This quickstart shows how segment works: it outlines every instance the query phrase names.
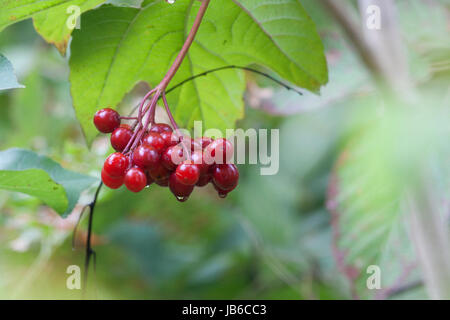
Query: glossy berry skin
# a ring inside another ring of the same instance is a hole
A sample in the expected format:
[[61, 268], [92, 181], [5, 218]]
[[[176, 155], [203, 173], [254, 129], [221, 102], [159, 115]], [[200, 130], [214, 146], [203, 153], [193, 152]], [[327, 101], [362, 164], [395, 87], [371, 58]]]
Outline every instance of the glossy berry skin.
[[148, 169], [145, 173], [146, 173], [147, 182], [147, 186], [150, 186], [154, 181], [150, 174], [149, 173]]
[[145, 188], [147, 184], [147, 179], [145, 174], [143, 170], [139, 168], [135, 167], [133, 167], [126, 172], [124, 179], [124, 183], [128, 190], [132, 191], [133, 192], [138, 192]]
[[94, 116], [94, 124], [99, 131], [103, 133], [110, 133], [114, 131], [115, 129], [119, 127], [120, 123], [120, 117], [118, 113], [114, 110], [109, 108], [105, 108], [96, 112]]
[[166, 143], [159, 133], [153, 132], [151, 132], [145, 136], [143, 140], [143, 144], [145, 144], [154, 148], [157, 152], [161, 154], [166, 148]]
[[174, 146], [174, 145], [178, 144], [178, 139], [175, 138], [175, 135], [172, 139], [172, 132], [168, 132], [167, 131], [160, 133], [161, 139], [162, 137], [165, 143], [166, 147]]
[[219, 187], [213, 182], [213, 185], [218, 194], [219, 197], [221, 198], [225, 198], [229, 192], [233, 191], [231, 190], [224, 190]]
[[133, 153], [133, 163], [137, 166], [143, 169], [148, 169], [156, 167], [159, 163], [160, 159], [160, 155], [157, 151], [157, 150], [150, 146], [143, 144], [142, 144], [135, 149]]
[[116, 178], [120, 177], [124, 177], [124, 176], [129, 165], [129, 159], [124, 155], [120, 153], [117, 152], [112, 154], [106, 159], [104, 163], [103, 170], [110, 176]]
[[186, 160], [176, 168], [175, 174], [180, 183], [192, 186], [196, 184], [200, 177], [200, 170], [198, 166], [191, 161], [190, 160]]
[[220, 189], [228, 192], [232, 190], [237, 186], [239, 178], [239, 172], [237, 168], [234, 164], [220, 164], [215, 166], [212, 171], [213, 179], [214, 184]]
[[167, 169], [160, 163], [154, 167], [148, 170], [149, 174], [155, 182], [155, 183], [159, 184], [158, 182], [167, 178], [170, 176], [171, 173], [172, 172]]
[[149, 131], [150, 132], [158, 133], [167, 132], [172, 132], [172, 128], [168, 125], [164, 123], [156, 123], [152, 125]]
[[212, 175], [210, 173], [206, 173], [206, 174], [201, 175], [199, 179], [196, 184], [196, 186], [201, 187], [206, 186], [212, 179]]
[[113, 131], [111, 135], [110, 140], [112, 146], [115, 150], [120, 152], [124, 150], [131, 138], [133, 134], [133, 133], [129, 128], [120, 126]]
[[206, 156], [205, 157], [207, 163], [210, 164], [216, 163], [217, 164], [224, 164], [229, 162], [233, 155], [233, 146], [229, 140], [223, 138], [219, 138], [210, 143], [204, 150]]
[[162, 187], [167, 187], [169, 184], [169, 177], [166, 177], [166, 178], [155, 181], [156, 184]]
[[183, 144], [192, 151], [200, 151], [202, 150], [201, 143], [195, 140], [185, 136], [186, 137], [183, 137], [181, 142], [180, 145]]
[[169, 179], [169, 187], [172, 193], [176, 196], [179, 201], [186, 201], [192, 192], [194, 188], [194, 185], [186, 185], [180, 182], [177, 177], [176, 173], [172, 173]]
[[177, 145], [176, 146], [172, 146], [167, 148], [164, 152], [161, 157], [161, 162], [164, 167], [171, 171], [175, 170], [178, 165], [179, 164], [180, 164], [185, 160], [183, 149], [181, 146]]
[[209, 144], [211, 144], [213, 140], [211, 139], [213, 138], [207, 137], [200, 137], [202, 138], [197, 138], [195, 139], [197, 143], [199, 143], [201, 145], [202, 149], [206, 148]]
[[108, 174], [106, 173], [104, 169], [102, 169], [101, 172], [101, 178], [104, 184], [108, 187], [112, 189], [117, 189], [123, 185], [123, 182], [124, 178], [122, 177], [117, 177], [119, 178], [112, 177]]
[[212, 165], [207, 164], [204, 158], [204, 154], [200, 151], [196, 151], [192, 153], [191, 158], [192, 162], [197, 165], [200, 170], [200, 175], [207, 173], [211, 166]]

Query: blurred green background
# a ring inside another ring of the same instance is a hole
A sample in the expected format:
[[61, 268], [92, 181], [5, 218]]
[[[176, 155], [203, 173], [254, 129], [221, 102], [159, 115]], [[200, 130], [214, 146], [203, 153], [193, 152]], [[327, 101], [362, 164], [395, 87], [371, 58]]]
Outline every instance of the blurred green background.
[[[168, 190], [154, 186], [136, 195], [123, 188], [117, 191], [102, 189], [94, 219], [94, 249], [97, 255], [96, 273], [90, 272], [90, 297], [104, 299], [343, 299], [355, 297], [354, 288], [339, 265], [335, 250], [336, 236], [326, 204], [327, 190], [337, 159], [352, 145], [363, 145], [362, 157], [353, 167], [343, 172], [343, 181], [351, 180], [348, 193], [362, 185], [367, 187], [363, 196], [351, 194], [348, 207], [361, 216], [370, 212], [378, 204], [399, 200], [404, 178], [415, 170], [415, 159], [424, 160], [422, 151], [432, 140], [447, 145], [450, 67], [449, 13], [446, 1], [397, 1], [399, 23], [407, 51], [408, 69], [416, 86], [414, 104], [419, 110], [415, 117], [401, 109], [388, 106], [406, 103], [385, 98], [340, 27], [317, 1], [301, 1], [315, 22], [326, 47], [330, 78], [320, 97], [306, 92], [303, 97], [287, 91], [266, 79], [248, 73], [245, 118], [236, 125], [240, 128], [280, 128], [280, 170], [276, 176], [260, 176], [259, 165], [240, 165], [240, 187], [225, 199], [219, 199], [211, 187], [197, 189], [187, 203], [177, 203]], [[98, 137], [90, 151], [86, 145], [72, 108], [69, 90], [67, 59], [38, 37], [29, 20], [12, 25], [0, 34], [0, 50], [13, 64], [19, 80], [27, 88], [0, 92], [0, 150], [19, 146], [47, 155], [68, 169], [98, 177], [103, 160], [109, 152], [107, 137]], [[38, 200], [18, 193], [0, 191], [0, 298], [81, 298], [80, 291], [66, 289], [68, 265], [83, 265], [86, 219], [82, 220], [74, 251], [71, 247], [72, 232], [82, 207], [91, 200], [95, 186], [83, 194], [73, 214], [64, 220]], [[353, 240], [361, 245], [349, 259], [365, 271], [366, 262], [386, 263], [393, 268], [382, 281], [384, 286], [394, 285], [411, 259], [414, 268], [402, 281], [422, 279], [422, 272], [416, 266], [416, 256], [407, 254], [412, 247], [410, 240], [400, 247], [407, 258], [392, 252], [377, 256], [383, 249], [393, 249], [386, 240], [383, 226], [405, 227], [405, 223], [391, 220], [394, 214], [375, 212], [375, 216], [383, 220], [370, 223], [358, 230], [359, 220], [346, 229], [374, 235], [370, 239], [350, 237], [341, 245], [350, 247]], [[437, 175], [448, 195], [447, 178], [448, 160], [439, 149], [434, 158], [444, 163]], [[125, 113], [145, 91], [138, 86], [123, 102], [120, 108]], [[395, 297], [427, 298], [427, 292], [420, 286]], [[356, 287], [360, 297], [377, 297], [376, 293], [366, 291], [359, 278]], [[399, 158], [414, 163], [411, 168], [393, 166]], [[381, 114], [389, 114], [386, 127], [376, 127]], [[380, 182], [385, 192], [379, 196], [369, 188]], [[393, 150], [402, 152], [392, 160]], [[384, 152], [387, 156], [380, 162], [378, 156]], [[403, 150], [404, 142], [412, 144]], [[370, 180], [358, 181], [363, 176]]]

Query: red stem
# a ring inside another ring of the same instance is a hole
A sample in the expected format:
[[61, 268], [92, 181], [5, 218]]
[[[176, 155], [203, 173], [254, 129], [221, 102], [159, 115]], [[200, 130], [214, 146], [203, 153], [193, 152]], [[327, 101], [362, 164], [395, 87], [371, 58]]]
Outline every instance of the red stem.
[[[165, 91], [168, 85], [178, 70], [186, 55], [196, 35], [210, 1], [211, 0], [203, 0], [198, 11], [192, 27], [180, 51], [172, 65], [160, 83], [153, 89], [147, 93], [141, 103], [138, 114], [138, 118], [133, 127], [135, 131], [123, 153], [133, 150], [137, 145], [141, 139], [146, 129], [149, 125], [154, 123], [156, 105], [159, 98], [162, 95], [168, 115], [175, 130], [179, 129], [171, 113], [165, 97]], [[150, 103], [144, 108], [145, 101], [153, 94], [154, 94]], [[147, 112], [150, 112], [144, 125], [142, 125], [142, 119]]]
[[173, 77], [176, 73], [185, 57], [194, 39], [202, 21], [204, 15], [209, 4], [210, 0], [203, 0], [196, 17], [192, 27], [184, 43], [182, 48], [174, 62], [169, 70], [161, 82], [158, 86], [164, 92]]

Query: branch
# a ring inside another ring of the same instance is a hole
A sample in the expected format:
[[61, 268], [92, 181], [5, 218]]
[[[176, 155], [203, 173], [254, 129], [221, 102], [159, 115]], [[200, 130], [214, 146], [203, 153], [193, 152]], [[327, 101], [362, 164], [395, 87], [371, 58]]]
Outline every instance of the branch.
[[[100, 182], [96, 190], [93, 201], [89, 204], [90, 211], [89, 214], [88, 230], [87, 237], [86, 251], [85, 262], [84, 285], [83, 284], [84, 292], [88, 291], [87, 290], [87, 286], [88, 274], [89, 266], [91, 255], [95, 254], [95, 253], [92, 249], [91, 244], [92, 228], [93, 222], [93, 218], [95, 206], [97, 202], [98, 196], [103, 185], [103, 182]], [[94, 263], [94, 267], [95, 269], [95, 265]]]
[[185, 41], [181, 50], [178, 55], [173, 64], [163, 79], [158, 87], [163, 91], [164, 91], [171, 80], [176, 73], [181, 64], [185, 57], [192, 43], [199, 28], [207, 8], [209, 4], [210, 0], [203, 0], [197, 13], [195, 20], [191, 29]]
[[285, 83], [277, 79], [266, 73], [262, 72], [258, 70], [247, 67], [232, 65], [227, 65], [229, 66], [225, 66], [212, 69], [203, 72], [195, 75], [184, 80], [167, 90], [166, 93], [167, 94], [172, 91], [176, 89], [186, 83], [195, 79], [199, 77], [208, 75], [210, 73], [223, 70], [230, 69], [240, 69], [255, 73], [263, 76], [273, 81], [288, 90], [291, 90], [299, 94], [299, 95], [303, 95], [303, 93], [297, 89], [288, 85]]
[[353, 15], [354, 10], [350, 3], [345, 1], [327, 0], [322, 0], [321, 2], [329, 11], [341, 26], [348, 37], [355, 47], [364, 63], [373, 72], [371, 73], [377, 77], [383, 75], [383, 69], [381, 63], [366, 41], [363, 34], [360, 29], [360, 26], [354, 13]]

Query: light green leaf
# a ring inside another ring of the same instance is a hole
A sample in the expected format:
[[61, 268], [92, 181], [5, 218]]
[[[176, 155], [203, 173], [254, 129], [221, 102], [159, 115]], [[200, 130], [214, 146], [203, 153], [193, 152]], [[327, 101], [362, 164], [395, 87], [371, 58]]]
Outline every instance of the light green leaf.
[[[161, 80], [178, 53], [191, 26], [199, 5], [199, 1], [179, 0], [173, 5], [160, 1], [145, 1], [141, 9], [107, 6], [83, 14], [83, 28], [74, 32], [71, 48], [70, 69], [71, 91], [76, 112], [89, 144], [97, 133], [92, 123], [92, 117], [96, 110], [107, 106], [115, 107], [138, 81], [146, 81], [153, 86]], [[327, 82], [327, 69], [322, 44], [313, 23], [297, 0], [274, 1], [245, 1], [213, 0], [208, 10], [195, 41], [172, 83], [177, 83], [191, 76], [213, 68], [232, 64], [239, 65], [259, 64], [271, 69], [287, 80], [312, 91], [316, 91]], [[245, 86], [243, 73], [237, 70], [224, 70], [189, 82], [169, 95], [169, 102], [177, 120], [181, 126], [188, 127], [196, 120], [203, 120], [204, 127], [222, 129], [234, 127], [235, 121], [243, 116], [243, 104], [242, 97]]]
[[[439, 163], [440, 159], [448, 159], [448, 149], [449, 129], [445, 122], [448, 118], [448, 108], [444, 106], [440, 107], [438, 102], [434, 103], [432, 99], [417, 100], [416, 105], [405, 105], [386, 100], [383, 115], [369, 122], [362, 131], [358, 131], [351, 143], [342, 154], [330, 183], [328, 206], [332, 214], [332, 226], [334, 230], [334, 242], [337, 254], [337, 261], [343, 271], [352, 281], [356, 293], [362, 298], [373, 296], [376, 290], [370, 290], [366, 284], [368, 277], [367, 268], [372, 265], [379, 266], [382, 270], [381, 287], [386, 289], [400, 281], [405, 282], [419, 279], [412, 266], [416, 264], [416, 257], [410, 234], [409, 212], [405, 211], [404, 196], [407, 192], [421, 183], [421, 172], [428, 170], [440, 178], [433, 181], [440, 193], [447, 185], [449, 162]], [[434, 107], [432, 113], [426, 108], [431, 102]], [[364, 113], [372, 114], [365, 104]]]
[[[65, 54], [66, 48], [72, 32], [73, 30], [75, 20], [80, 14], [89, 10], [104, 2], [104, 0], [72, 0], [51, 9], [43, 11], [34, 15], [33, 16], [33, 21], [36, 31], [48, 42], [54, 44], [61, 54]], [[77, 28], [82, 26], [82, 20], [79, 19], [80, 24]]]
[[[104, 0], [48, 0], [44, 1], [38, 0], [17, 0], [13, 1], [7, 0], [0, 0], [0, 8], [3, 8], [0, 12], [0, 31], [9, 25], [28, 18], [33, 18], [35, 28], [40, 35], [48, 42], [54, 44], [61, 53], [64, 54], [73, 29], [68, 27], [67, 22], [73, 17], [77, 17], [82, 13], [93, 8], [98, 5], [104, 2]], [[70, 7], [74, 8], [67, 12]]]
[[9, 0], [0, 0], [0, 6], [2, 10], [0, 12], [0, 31], [9, 25], [25, 19], [30, 18], [34, 14], [55, 8], [61, 5], [71, 2], [71, 0], [48, 0], [44, 1], [36, 0], [17, 0], [13, 1]]
[[67, 216], [73, 209], [78, 200], [80, 193], [94, 183], [96, 179], [92, 177], [69, 171], [63, 168], [57, 163], [47, 157], [38, 155], [31, 151], [13, 148], [0, 152], [0, 189], [24, 193], [39, 198], [63, 216]]
[[14, 73], [14, 71], [12, 65], [8, 59], [0, 53], [0, 90], [3, 90], [15, 88], [24, 88], [24, 86], [18, 83], [17, 79]]

